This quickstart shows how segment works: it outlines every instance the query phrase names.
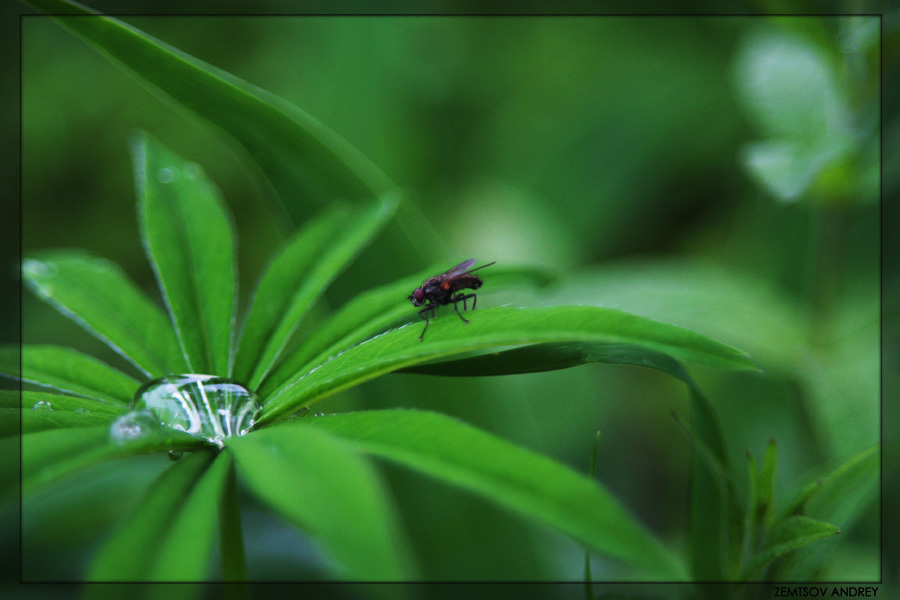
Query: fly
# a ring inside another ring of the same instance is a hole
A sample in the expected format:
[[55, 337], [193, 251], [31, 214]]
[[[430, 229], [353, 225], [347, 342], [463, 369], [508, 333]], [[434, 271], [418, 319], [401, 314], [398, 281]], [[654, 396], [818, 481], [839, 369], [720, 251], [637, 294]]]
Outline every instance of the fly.
[[418, 314], [426, 323], [418, 340], [422, 341], [430, 321], [428, 315], [429, 310], [433, 319], [435, 308], [439, 305], [446, 305], [452, 302], [456, 312], [464, 322], [469, 323], [458, 310], [457, 303], [461, 301], [467, 311], [467, 299], [473, 299], [472, 309], [475, 309], [477, 298], [475, 293], [463, 293], [459, 290], [470, 289], [475, 290], [482, 286], [483, 281], [472, 272], [496, 264], [492, 262], [473, 269], [469, 268], [477, 261], [471, 258], [457, 265], [443, 274], [426, 279], [420, 287], [415, 289], [408, 298], [416, 308], [425, 304]]

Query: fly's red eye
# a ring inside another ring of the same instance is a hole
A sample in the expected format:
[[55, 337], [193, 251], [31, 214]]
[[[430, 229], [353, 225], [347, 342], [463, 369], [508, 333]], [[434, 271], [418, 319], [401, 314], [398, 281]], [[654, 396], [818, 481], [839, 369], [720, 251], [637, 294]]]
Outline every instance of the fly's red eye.
[[413, 296], [416, 303], [420, 305], [423, 301], [424, 303], [425, 294], [422, 288], [417, 288], [414, 292]]

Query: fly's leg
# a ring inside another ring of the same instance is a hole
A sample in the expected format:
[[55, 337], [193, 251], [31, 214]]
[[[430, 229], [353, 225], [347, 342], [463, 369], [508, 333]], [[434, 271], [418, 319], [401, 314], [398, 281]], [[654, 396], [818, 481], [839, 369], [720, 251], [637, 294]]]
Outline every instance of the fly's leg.
[[459, 294], [455, 297], [452, 300], [454, 304], [454, 308], [456, 312], [464, 322], [469, 323], [470, 321], [464, 318], [458, 309], [458, 302], [462, 301], [464, 306], [464, 310], [467, 310], [466, 300], [472, 297], [473, 301], [473, 309], [475, 308], [476, 296], [475, 292], [470, 294]]
[[430, 310], [432, 313], [432, 319], [434, 316], [435, 305], [429, 304], [419, 311], [419, 316], [426, 321], [426, 323], [420, 336], [419, 335], [419, 340], [422, 341], [426, 330], [430, 322], [426, 312]]

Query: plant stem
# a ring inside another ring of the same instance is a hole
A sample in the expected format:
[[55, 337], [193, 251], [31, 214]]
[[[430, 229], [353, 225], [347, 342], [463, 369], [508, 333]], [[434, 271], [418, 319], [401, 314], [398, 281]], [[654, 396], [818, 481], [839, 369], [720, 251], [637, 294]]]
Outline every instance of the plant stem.
[[236, 582], [225, 586], [225, 596], [227, 600], [245, 600], [250, 598], [246, 584], [247, 577], [246, 562], [242, 533], [234, 463], [232, 458], [220, 503], [220, 544], [222, 575], [223, 582]]

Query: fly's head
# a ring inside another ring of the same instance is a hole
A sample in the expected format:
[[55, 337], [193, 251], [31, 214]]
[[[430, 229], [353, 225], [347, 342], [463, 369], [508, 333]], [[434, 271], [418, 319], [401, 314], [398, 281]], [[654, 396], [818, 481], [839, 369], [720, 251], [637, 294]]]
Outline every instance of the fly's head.
[[416, 307], [420, 306], [425, 303], [426, 299], [426, 295], [424, 290], [421, 287], [414, 290], [412, 294], [407, 297], [412, 303]]

